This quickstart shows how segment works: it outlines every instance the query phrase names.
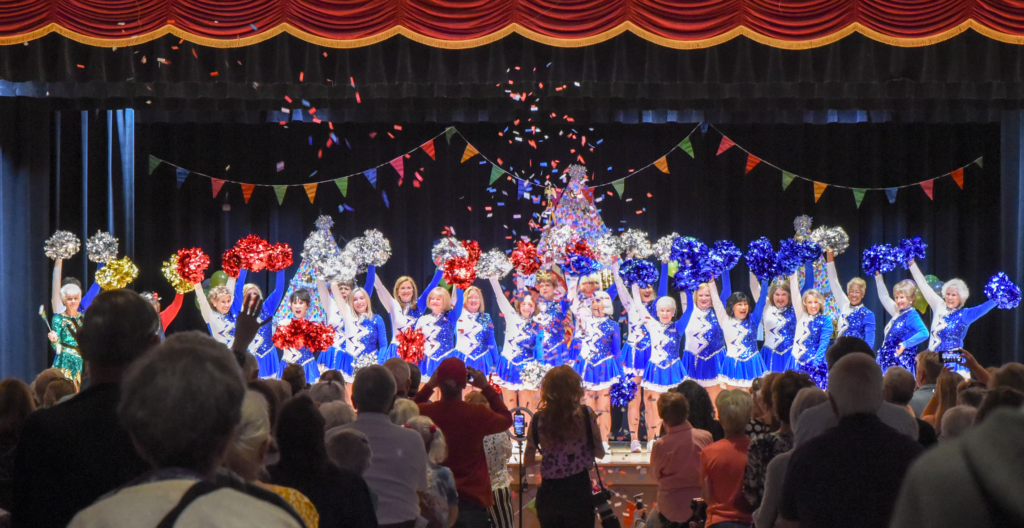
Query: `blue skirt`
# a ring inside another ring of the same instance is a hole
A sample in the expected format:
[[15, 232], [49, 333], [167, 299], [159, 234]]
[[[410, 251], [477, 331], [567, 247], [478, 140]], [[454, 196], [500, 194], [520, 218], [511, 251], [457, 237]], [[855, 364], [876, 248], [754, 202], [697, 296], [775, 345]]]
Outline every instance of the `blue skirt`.
[[579, 360], [574, 364], [573, 369], [582, 377], [584, 389], [588, 391], [599, 391], [607, 389], [625, 377], [622, 367], [617, 360], [617, 358], [608, 356], [599, 363], [595, 365], [586, 360]]
[[630, 376], [640, 376], [644, 375], [649, 364], [651, 353], [650, 347], [646, 347], [642, 349], [638, 350], [628, 343], [621, 346], [620, 361], [624, 366], [624, 372]]
[[877, 356], [877, 361], [882, 368], [883, 374], [890, 366], [899, 366], [904, 368], [915, 374], [916, 366], [916, 357], [917, 353], [916, 348], [906, 349], [900, 356], [896, 356], [896, 348], [888, 347], [884, 345], [879, 350]]
[[544, 349], [543, 354], [543, 363], [550, 367], [560, 366], [568, 362], [569, 347], [563, 342], [561, 342], [556, 345]]
[[437, 368], [443, 360], [452, 357], [458, 358], [465, 361], [465, 357], [455, 349], [452, 349], [444, 353], [436, 353], [434, 356], [425, 358], [420, 363], [421, 375], [424, 382], [428, 379]]
[[562, 364], [569, 364], [574, 362], [578, 362], [581, 348], [581, 341], [575, 338], [573, 338], [566, 347], [566, 349], [562, 357]]
[[748, 359], [734, 358], [723, 355], [721, 369], [721, 380], [728, 385], [744, 387], [749, 387], [754, 379], [762, 376], [766, 373], [766, 368], [764, 362], [760, 353], [754, 353]]
[[643, 372], [643, 379], [641, 383], [643, 388], [654, 392], [664, 393], [674, 388], [682, 382], [686, 376], [685, 370], [681, 360], [673, 358], [669, 358], [667, 365], [662, 366], [665, 362], [657, 364], [649, 361]]
[[720, 383], [720, 378], [722, 359], [725, 355], [725, 349], [724, 347], [708, 355], [702, 354], [696, 357], [693, 353], [684, 350], [681, 361], [684, 372], [685, 379], [691, 379], [705, 387], [716, 385]]
[[316, 363], [322, 366], [327, 370], [335, 369], [340, 370], [343, 357], [351, 357], [341, 349], [334, 347], [332, 347], [321, 353], [316, 360]]
[[276, 349], [271, 348], [262, 356], [256, 356], [259, 369], [260, 378], [265, 379], [280, 379], [283, 370], [282, 363], [277, 354]]
[[792, 356], [792, 346], [780, 351], [764, 346], [760, 352], [766, 371], [781, 373], [790, 370], [797, 370], [797, 366]]
[[463, 359], [467, 367], [477, 369], [485, 374], [489, 374], [493, 372], [495, 363], [492, 350], [486, 350], [475, 358], [464, 355], [460, 355]]
[[381, 365], [389, 359], [400, 357], [397, 351], [397, 343], [392, 343], [385, 347], [381, 348], [378, 352], [378, 361]]

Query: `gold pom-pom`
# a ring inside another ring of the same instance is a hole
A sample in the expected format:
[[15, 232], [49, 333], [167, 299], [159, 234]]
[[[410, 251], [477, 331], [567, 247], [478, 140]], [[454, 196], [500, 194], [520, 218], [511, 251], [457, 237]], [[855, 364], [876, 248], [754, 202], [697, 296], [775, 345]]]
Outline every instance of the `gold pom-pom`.
[[115, 259], [110, 261], [102, 268], [97, 271], [95, 277], [97, 282], [103, 290], [112, 290], [124, 288], [138, 276], [138, 269], [128, 256], [119, 259]]
[[177, 254], [173, 254], [168, 261], [162, 263], [161, 271], [165, 277], [171, 284], [178, 293], [183, 294], [190, 292], [194, 290], [194, 284], [190, 283], [182, 278], [177, 271], [178, 262], [178, 258]]

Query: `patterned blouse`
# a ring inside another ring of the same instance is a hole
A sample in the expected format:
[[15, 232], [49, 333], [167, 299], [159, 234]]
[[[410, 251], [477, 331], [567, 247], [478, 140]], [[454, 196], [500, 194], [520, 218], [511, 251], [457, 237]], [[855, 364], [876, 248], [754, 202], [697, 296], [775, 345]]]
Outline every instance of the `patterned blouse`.
[[793, 449], [794, 437], [792, 433], [770, 433], [754, 440], [750, 443], [743, 483], [743, 493], [748, 502], [755, 508], [759, 507], [764, 496], [764, 492], [766, 473], [769, 462], [778, 455]]
[[[551, 446], [543, 445], [543, 436], [537, 431], [541, 441], [538, 447], [542, 454], [541, 467], [541, 475], [543, 479], [557, 479], [566, 478], [588, 470], [594, 463], [594, 457], [593, 448], [588, 445], [585, 429], [581, 429], [581, 434], [577, 437], [569, 440], [563, 444]], [[594, 415], [588, 408], [588, 419], [576, 416], [577, 425], [582, 421], [582, 427], [591, 427], [590, 420]], [[534, 415], [538, 427], [545, 427], [543, 416], [543, 410]]]
[[289, 503], [303, 521], [308, 528], [318, 528], [319, 520], [319, 515], [313, 503], [303, 494], [296, 489], [271, 484], [259, 483], [259, 485], [280, 496]]
[[751, 418], [745, 428], [745, 433], [752, 441], [762, 436], [771, 432], [771, 426], [760, 421], [754, 418]]
[[507, 433], [503, 432], [485, 437], [483, 441], [488, 468], [492, 486], [492, 490], [496, 490], [509, 487], [512, 483], [512, 479], [507, 467], [508, 462], [512, 454], [512, 443]]

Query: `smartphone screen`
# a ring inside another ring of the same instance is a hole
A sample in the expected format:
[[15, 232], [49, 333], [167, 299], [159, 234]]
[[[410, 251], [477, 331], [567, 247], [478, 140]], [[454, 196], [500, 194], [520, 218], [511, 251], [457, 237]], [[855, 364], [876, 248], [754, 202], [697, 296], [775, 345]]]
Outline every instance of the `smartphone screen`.
[[525, 416], [522, 412], [514, 414], [514, 424], [513, 426], [515, 435], [520, 437], [525, 436]]
[[945, 363], [959, 363], [961, 358], [960, 350], [955, 350], [951, 351], [948, 351], [941, 354], [942, 361]]

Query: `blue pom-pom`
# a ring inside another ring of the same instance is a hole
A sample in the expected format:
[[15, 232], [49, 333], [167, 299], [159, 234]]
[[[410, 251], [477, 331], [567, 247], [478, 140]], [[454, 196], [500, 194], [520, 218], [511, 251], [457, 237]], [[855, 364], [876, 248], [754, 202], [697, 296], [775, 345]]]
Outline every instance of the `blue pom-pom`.
[[821, 248], [816, 243], [808, 241], [801, 242], [790, 239], [782, 241], [777, 260], [777, 270], [779, 274], [788, 276], [795, 272], [802, 267], [809, 261], [820, 257], [821, 253]]
[[1013, 283], [1005, 273], [999, 272], [991, 278], [984, 288], [985, 292], [989, 299], [995, 301], [1000, 309], [1011, 309], [1015, 308], [1019, 305], [1021, 298], [1021, 291], [1019, 287]]
[[923, 259], [926, 255], [925, 249], [929, 246], [918, 236], [901, 240], [898, 248], [894, 248], [895, 256], [898, 260], [899, 264], [905, 269], [909, 269], [909, 261], [913, 259]]
[[600, 271], [602, 267], [599, 261], [588, 256], [575, 253], [569, 253], [567, 256], [567, 261], [571, 270], [574, 275], [583, 276], [589, 275]]
[[696, 291], [702, 282], [705, 282], [698, 276], [698, 272], [696, 270], [680, 268], [673, 277], [673, 287], [678, 291]]
[[823, 252], [819, 244], [810, 240], [806, 240], [798, 243], [798, 250], [803, 262], [802, 264], [819, 259], [822, 256]]
[[863, 251], [862, 256], [862, 269], [867, 275], [872, 276], [878, 273], [888, 273], [895, 269], [898, 264], [898, 255], [899, 251], [886, 244], [876, 244]]
[[656, 266], [650, 262], [643, 259], [633, 258], [625, 261], [620, 268], [620, 274], [624, 280], [627, 286], [631, 286], [636, 283], [640, 288], [646, 288], [658, 281], [660, 273]]
[[671, 259], [677, 262], [680, 268], [688, 267], [690, 268], [699, 267], [701, 260], [708, 254], [708, 247], [701, 241], [691, 237], [679, 237], [672, 243]]
[[777, 255], [770, 242], [765, 236], [751, 242], [748, 247], [748, 251], [745, 257], [749, 268], [759, 281], [770, 280], [779, 275], [777, 269]]
[[610, 388], [611, 405], [617, 407], [623, 407], [628, 405], [635, 397], [638, 388], [636, 383], [631, 380], [620, 380]]
[[717, 257], [721, 260], [722, 272], [732, 269], [739, 261], [742, 255], [741, 251], [737, 248], [733, 242], [727, 240], [715, 241], [710, 253], [711, 255]]

